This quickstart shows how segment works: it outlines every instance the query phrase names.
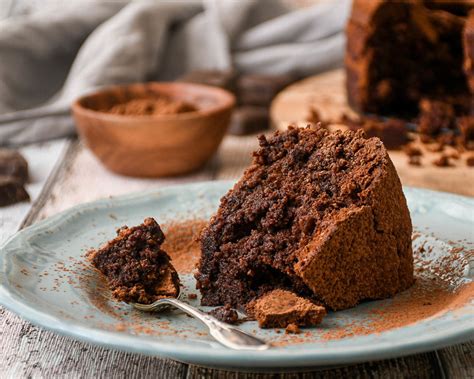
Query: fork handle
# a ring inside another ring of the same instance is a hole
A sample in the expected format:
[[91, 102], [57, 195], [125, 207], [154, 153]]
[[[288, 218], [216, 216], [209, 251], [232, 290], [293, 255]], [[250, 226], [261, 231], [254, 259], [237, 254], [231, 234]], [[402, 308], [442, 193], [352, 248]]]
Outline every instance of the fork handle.
[[266, 342], [245, 332], [238, 328], [222, 322], [211, 316], [179, 300], [172, 298], [160, 299], [160, 303], [166, 303], [172, 305], [204, 323], [209, 329], [210, 334], [221, 344], [229, 348], [237, 350], [265, 350], [270, 347]]

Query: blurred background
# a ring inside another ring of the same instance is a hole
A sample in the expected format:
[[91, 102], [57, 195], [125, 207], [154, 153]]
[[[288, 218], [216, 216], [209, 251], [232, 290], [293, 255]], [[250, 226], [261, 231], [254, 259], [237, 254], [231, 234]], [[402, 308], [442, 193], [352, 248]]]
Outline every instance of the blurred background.
[[[474, 196], [472, 95], [468, 83], [472, 71], [468, 15], [473, 2], [458, 0], [449, 2], [421, 0], [413, 2], [302, 0], [234, 0], [126, 1], [1, 0], [0, 16], [0, 161], [4, 184], [14, 194], [4, 195], [1, 218], [16, 220], [26, 212], [43, 191], [48, 180], [53, 181], [45, 215], [88, 200], [180, 182], [238, 178], [251, 161], [251, 154], [258, 146], [257, 135], [286, 129], [290, 124], [305, 126], [310, 124], [331, 129], [364, 129], [368, 137], [379, 136], [388, 148], [403, 184]], [[27, 171], [19, 180], [10, 173]]]

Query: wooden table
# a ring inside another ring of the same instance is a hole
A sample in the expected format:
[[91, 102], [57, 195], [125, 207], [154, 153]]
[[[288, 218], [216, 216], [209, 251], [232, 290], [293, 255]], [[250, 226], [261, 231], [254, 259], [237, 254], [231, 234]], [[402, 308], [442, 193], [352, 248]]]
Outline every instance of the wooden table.
[[[28, 378], [32, 377], [57, 378], [94, 378], [98, 377], [117, 378], [261, 378], [337, 378], [341, 377], [386, 378], [412, 377], [421, 378], [474, 378], [474, 346], [472, 342], [426, 353], [401, 358], [333, 368], [315, 368], [295, 373], [264, 374], [260, 373], [239, 373], [200, 367], [177, 362], [166, 359], [150, 357], [108, 349], [73, 340], [34, 326], [0, 307], [0, 378]], [[238, 178], [250, 160], [250, 152], [257, 146], [256, 137], [229, 137], [225, 139], [217, 156], [203, 169], [195, 174], [180, 178], [157, 180], [130, 179], [108, 173], [77, 140], [61, 141], [25, 149], [32, 166], [32, 172], [35, 182], [30, 189], [35, 200], [31, 207], [21, 206], [0, 210], [1, 242], [18, 227], [24, 227], [76, 204], [109, 196], [172, 184], [194, 181]], [[280, 371], [275, 367], [274, 372]]]

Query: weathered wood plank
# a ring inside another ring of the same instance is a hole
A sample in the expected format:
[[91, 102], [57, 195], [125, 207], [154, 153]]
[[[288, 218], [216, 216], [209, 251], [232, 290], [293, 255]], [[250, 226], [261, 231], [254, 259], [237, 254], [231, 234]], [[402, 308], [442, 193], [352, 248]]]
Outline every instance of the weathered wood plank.
[[470, 342], [453, 346], [437, 351], [439, 357], [447, 377], [450, 378], [474, 378], [474, 341], [470, 341]]
[[30, 194], [31, 202], [24, 202], [5, 207], [0, 207], [0, 245], [19, 228], [25, 216], [29, 213], [33, 203], [36, 202], [47, 182], [47, 180], [54, 168], [57, 161], [65, 152], [68, 142], [65, 140], [58, 140], [38, 145], [32, 145], [20, 148], [21, 152], [29, 162], [30, 179], [26, 186], [27, 191]]
[[2, 342], [0, 346], [1, 363], [0, 368], [0, 377], [5, 378], [96, 378], [100, 377], [115, 378], [184, 378], [186, 373], [186, 365], [168, 360], [111, 350], [74, 340], [45, 330], [34, 326], [24, 321], [17, 316], [4, 309], [0, 309], [0, 338]]
[[398, 378], [443, 378], [443, 374], [440, 368], [436, 363], [436, 358], [435, 353], [428, 353], [413, 355], [408, 357], [339, 367], [331, 368], [313, 369], [309, 371], [278, 373], [278, 369], [275, 368], [273, 373], [264, 373], [234, 372], [201, 367], [190, 365], [188, 371], [187, 378], [218, 379], [299, 379], [322, 378], [326, 379], [339, 378], [371, 378], [375, 379]]
[[89, 151], [80, 142], [76, 142], [71, 150], [70, 162], [65, 163], [64, 169], [50, 193], [49, 199], [45, 204], [39, 216], [40, 219], [50, 216], [75, 205], [107, 197], [154, 189], [169, 185], [186, 183], [198, 181], [211, 180], [215, 169], [215, 163], [211, 162], [201, 170], [183, 177], [162, 178], [158, 179], [128, 177], [117, 175], [105, 169]]

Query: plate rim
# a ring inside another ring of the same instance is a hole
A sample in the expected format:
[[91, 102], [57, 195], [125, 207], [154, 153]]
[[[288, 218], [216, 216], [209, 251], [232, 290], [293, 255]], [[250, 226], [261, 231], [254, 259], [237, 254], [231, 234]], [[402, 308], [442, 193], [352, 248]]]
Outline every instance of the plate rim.
[[[0, 304], [22, 318], [36, 325], [65, 336], [104, 347], [153, 356], [160, 356], [191, 363], [217, 367], [309, 367], [338, 364], [343, 364], [392, 358], [433, 350], [474, 339], [474, 325], [464, 322], [451, 323], [452, 328], [444, 328], [433, 335], [417, 336], [399, 341], [381, 341], [373, 346], [369, 344], [354, 350], [351, 346], [331, 347], [324, 348], [324, 351], [298, 347], [291, 350], [272, 349], [255, 354], [255, 352], [237, 352], [221, 348], [213, 348], [218, 343], [209, 343], [201, 349], [191, 346], [143, 338], [143, 344], [137, 347], [136, 336], [126, 334], [122, 336], [117, 333], [68, 322], [67, 320], [55, 317], [24, 302], [8, 289], [4, 267], [8, 246], [16, 242], [25, 244], [23, 237], [62, 223], [70, 217], [83, 211], [110, 208], [132, 200], [145, 200], [151, 196], [167, 195], [183, 189], [190, 191], [213, 186], [228, 190], [236, 181], [230, 180], [218, 180], [165, 186], [161, 188], [101, 199], [76, 205], [19, 231], [5, 241], [0, 248]], [[419, 191], [439, 197], [466, 202], [474, 208], [474, 198], [444, 192], [404, 186], [404, 191]], [[274, 366], [277, 361], [279, 366]]]

